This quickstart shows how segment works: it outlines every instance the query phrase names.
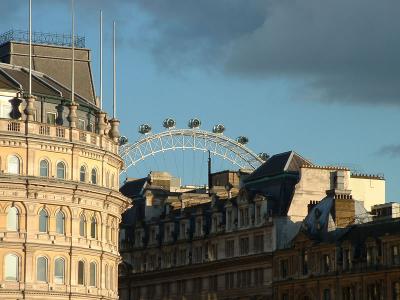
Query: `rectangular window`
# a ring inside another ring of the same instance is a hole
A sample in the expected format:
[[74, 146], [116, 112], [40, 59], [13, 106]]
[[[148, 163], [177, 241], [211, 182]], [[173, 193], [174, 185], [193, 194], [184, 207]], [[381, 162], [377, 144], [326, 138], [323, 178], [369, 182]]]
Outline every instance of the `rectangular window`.
[[280, 273], [282, 279], [283, 279], [287, 278], [288, 274], [288, 260], [286, 259], [280, 261], [280, 271], [281, 275]]
[[232, 216], [232, 212], [230, 209], [227, 213], [227, 219], [226, 221], [227, 225], [226, 223], [227, 230], [231, 230], [232, 228], [232, 221], [233, 223]]
[[86, 124], [85, 120], [81, 119], [78, 119], [78, 123], [77, 125], [78, 129], [82, 130], [86, 130]]
[[56, 113], [50, 112], [49, 111], [46, 115], [46, 123], [51, 125], [55, 125], [56, 121]]
[[227, 240], [225, 243], [225, 255], [227, 258], [235, 256], [234, 255], [234, 240]]
[[193, 262], [196, 263], [201, 263], [203, 258], [202, 247], [203, 246], [198, 246], [194, 248]]
[[328, 289], [324, 289], [323, 294], [323, 300], [329, 300], [331, 299], [330, 294], [330, 290]]
[[303, 252], [302, 255], [302, 273], [303, 275], [307, 275], [308, 273], [308, 256], [307, 252]]
[[234, 288], [234, 274], [236, 273], [232, 272], [230, 272], [225, 274], [225, 289], [229, 289]]
[[256, 206], [256, 213], [255, 211], [256, 219], [256, 224], [260, 224], [261, 222], [261, 206], [262, 205], [258, 204]]
[[210, 244], [209, 249], [209, 258], [211, 261], [219, 259], [218, 258], [218, 244], [216, 243], [212, 244]]
[[399, 265], [400, 263], [400, 254], [399, 249], [400, 247], [397, 245], [393, 246], [392, 247], [392, 259], [393, 265]]
[[193, 292], [196, 293], [200, 293], [202, 290], [202, 278], [194, 278], [193, 281]]
[[162, 296], [165, 297], [169, 297], [170, 293], [170, 284], [169, 282], [166, 282], [162, 283]]
[[241, 271], [237, 272], [237, 286], [238, 288], [249, 287], [251, 286], [251, 270], [244, 270], [246, 271]]
[[263, 234], [259, 234], [254, 236], [254, 252], [256, 253], [260, 253], [264, 251], [264, 236]]
[[177, 294], [181, 296], [182, 295], [186, 294], [186, 280], [178, 280], [177, 283]]
[[254, 270], [254, 281], [256, 286], [262, 286], [264, 282], [264, 269], [260, 268]]
[[186, 249], [180, 249], [179, 252], [179, 264], [181, 265], [185, 265], [187, 262], [187, 253]]
[[156, 297], [155, 296], [156, 287], [152, 285], [148, 285], [150, 286], [147, 286], [147, 295], [148, 299], [152, 299]]
[[209, 290], [212, 291], [217, 291], [218, 289], [218, 276], [216, 275], [214, 275], [209, 277]]
[[149, 256], [149, 265], [148, 263], [149, 270], [155, 270], [157, 265], [156, 266], [157, 259], [155, 254], [153, 254]]
[[322, 271], [323, 273], [327, 273], [331, 271], [331, 267], [330, 256], [328, 254], [324, 254], [323, 256], [322, 254], [322, 263], [323, 269]]
[[245, 238], [240, 238], [240, 255], [247, 255], [249, 252], [249, 238], [247, 237], [243, 237]]
[[186, 238], [186, 225], [185, 223], [181, 223], [181, 227], [180, 234], [182, 239]]

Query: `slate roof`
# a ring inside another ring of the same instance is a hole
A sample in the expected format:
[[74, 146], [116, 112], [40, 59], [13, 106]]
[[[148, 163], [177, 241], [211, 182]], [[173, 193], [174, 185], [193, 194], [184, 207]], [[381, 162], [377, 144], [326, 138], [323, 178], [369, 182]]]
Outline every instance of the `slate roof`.
[[124, 185], [120, 188], [120, 192], [125, 196], [131, 198], [133, 198], [139, 196], [144, 188], [148, 181], [147, 177], [143, 178], [128, 181], [124, 183]]
[[[35, 71], [32, 71], [32, 93], [35, 95], [42, 95], [67, 99], [67, 100], [71, 99], [71, 90], [66, 87], [51, 77], [43, 73]], [[0, 88], [8, 90], [16, 90], [22, 92], [28, 92], [29, 78], [29, 71], [25, 68], [3, 63], [0, 63]], [[75, 93], [75, 100], [88, 103], [92, 102], [78, 94]]]
[[301, 166], [306, 164], [308, 165], [312, 164], [312, 163], [293, 151], [290, 151], [278, 154], [272, 156], [262, 165], [258, 168], [252, 173], [243, 181], [248, 182], [264, 177], [268, 177], [280, 174], [286, 172], [299, 172]]

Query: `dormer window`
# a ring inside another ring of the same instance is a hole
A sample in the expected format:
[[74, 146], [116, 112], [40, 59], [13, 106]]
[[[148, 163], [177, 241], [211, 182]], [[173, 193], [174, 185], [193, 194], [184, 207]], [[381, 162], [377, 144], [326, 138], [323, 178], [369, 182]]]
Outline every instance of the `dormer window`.
[[261, 222], [261, 204], [257, 204], [255, 208], [255, 212], [256, 224], [260, 224]]
[[376, 258], [375, 251], [375, 247], [371, 246], [367, 247], [367, 264], [368, 266], [372, 266], [376, 264]]
[[392, 246], [392, 261], [393, 265], [399, 265], [400, 263], [400, 247], [399, 245], [396, 245]]
[[142, 234], [141, 230], [137, 230], [136, 233], [135, 245], [138, 247], [141, 247], [142, 245]]
[[156, 241], [156, 230], [153, 226], [153, 228], [151, 228], [150, 233], [150, 241], [151, 243], [155, 243]]
[[165, 231], [165, 240], [166, 242], [170, 241], [172, 237], [171, 234], [171, 224], [166, 224]]
[[245, 207], [240, 209], [240, 223], [241, 227], [247, 227], [249, 224], [249, 212], [248, 207]]

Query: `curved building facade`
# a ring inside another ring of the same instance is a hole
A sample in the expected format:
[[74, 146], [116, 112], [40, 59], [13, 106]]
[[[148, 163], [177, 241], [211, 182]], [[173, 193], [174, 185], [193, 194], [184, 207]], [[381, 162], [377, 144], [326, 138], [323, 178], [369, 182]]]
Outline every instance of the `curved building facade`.
[[[119, 174], [123, 164], [118, 154], [118, 120], [109, 120], [99, 108], [94, 98], [81, 96], [94, 89], [91, 79], [86, 83], [78, 83], [82, 92], [75, 95], [76, 103], [70, 103], [70, 83], [55, 79], [50, 75], [55, 66], [50, 58], [69, 60], [68, 47], [35, 45], [34, 49], [40, 54], [33, 61], [49, 57], [48, 67], [50, 71], [46, 73], [46, 61], [40, 60], [41, 72], [34, 71], [32, 75], [33, 97], [27, 96], [28, 72], [24, 65], [16, 66], [11, 64], [16, 55], [22, 58], [28, 49], [27, 44], [10, 42], [0, 46], [0, 60], [7, 63], [0, 63], [0, 266], [0, 299], [118, 299], [118, 266], [120, 259], [118, 248], [118, 228], [122, 213], [128, 206], [128, 200], [119, 191]], [[80, 68], [90, 67], [89, 49], [77, 49]], [[86, 54], [87, 62], [83, 62]]]

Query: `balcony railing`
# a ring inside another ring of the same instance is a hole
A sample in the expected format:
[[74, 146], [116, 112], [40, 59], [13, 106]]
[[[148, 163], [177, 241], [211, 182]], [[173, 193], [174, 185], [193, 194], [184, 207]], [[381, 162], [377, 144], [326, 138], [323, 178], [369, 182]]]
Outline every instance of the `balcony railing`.
[[118, 146], [106, 135], [101, 136], [95, 133], [71, 128], [35, 122], [30, 122], [27, 124], [23, 121], [4, 119], [0, 119], [0, 134], [2, 132], [10, 134], [15, 134], [16, 136], [27, 135], [39, 135], [44, 138], [56, 139], [73, 142], [84, 143], [98, 147], [116, 154], [118, 153]]

